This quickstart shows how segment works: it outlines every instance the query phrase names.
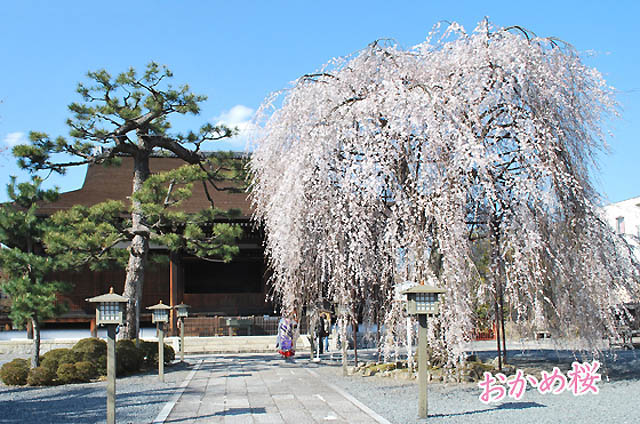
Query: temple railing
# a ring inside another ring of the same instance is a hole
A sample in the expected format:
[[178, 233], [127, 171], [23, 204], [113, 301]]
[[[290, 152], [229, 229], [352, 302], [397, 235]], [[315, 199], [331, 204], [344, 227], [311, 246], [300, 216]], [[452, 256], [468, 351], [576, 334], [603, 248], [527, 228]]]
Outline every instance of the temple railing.
[[[279, 316], [268, 316], [195, 316], [185, 318], [185, 336], [205, 337], [218, 336], [253, 335], [257, 336], [262, 335], [277, 335], [278, 329]], [[304, 335], [307, 331], [307, 321], [303, 319], [299, 331]]]

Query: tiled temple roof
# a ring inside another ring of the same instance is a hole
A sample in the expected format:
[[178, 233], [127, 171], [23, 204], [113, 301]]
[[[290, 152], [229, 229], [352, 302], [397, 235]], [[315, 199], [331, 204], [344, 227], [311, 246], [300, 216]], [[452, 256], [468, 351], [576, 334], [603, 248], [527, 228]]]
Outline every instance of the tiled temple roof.
[[[91, 206], [106, 200], [119, 200], [128, 204], [132, 189], [133, 158], [123, 157], [119, 166], [89, 165], [82, 188], [77, 190], [61, 193], [59, 199], [55, 202], [44, 204], [38, 209], [38, 213], [48, 215], [60, 210], [65, 210], [77, 205]], [[252, 212], [247, 193], [243, 192], [223, 191], [217, 191], [210, 184], [207, 189], [217, 208], [225, 210], [234, 209], [239, 209], [244, 217], [250, 217]], [[178, 207], [187, 212], [195, 212], [210, 207], [210, 203], [206, 196], [204, 189], [200, 183], [194, 183], [192, 196]], [[150, 169], [152, 173], [164, 172], [187, 164], [180, 159], [171, 157], [151, 157], [150, 162]], [[233, 184], [229, 182], [219, 182], [218, 187], [228, 187]]]

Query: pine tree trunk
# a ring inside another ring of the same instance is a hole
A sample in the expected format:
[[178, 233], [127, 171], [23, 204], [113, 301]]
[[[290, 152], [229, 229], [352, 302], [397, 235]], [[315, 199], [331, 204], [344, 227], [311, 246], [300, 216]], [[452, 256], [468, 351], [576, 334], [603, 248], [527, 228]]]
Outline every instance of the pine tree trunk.
[[[143, 222], [143, 216], [140, 203], [132, 198], [132, 231], [134, 235], [129, 248], [129, 258], [126, 270], [126, 277], [123, 296], [128, 298], [125, 327], [118, 336], [124, 339], [133, 339], [138, 337], [139, 317], [139, 311], [143, 306], [141, 304], [145, 269], [149, 247], [149, 231]], [[132, 194], [137, 193], [150, 174], [149, 167], [149, 153], [139, 153], [134, 158], [134, 170]]]
[[40, 363], [40, 329], [39, 322], [36, 316], [31, 319], [33, 330], [33, 353], [31, 361], [31, 367], [34, 368], [38, 367]]

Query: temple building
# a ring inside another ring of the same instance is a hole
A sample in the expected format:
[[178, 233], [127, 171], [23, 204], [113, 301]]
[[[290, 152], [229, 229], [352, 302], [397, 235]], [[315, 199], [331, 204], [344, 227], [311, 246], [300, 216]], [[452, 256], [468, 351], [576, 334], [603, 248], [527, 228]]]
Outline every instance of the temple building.
[[604, 214], [609, 224], [615, 232], [625, 239], [633, 248], [637, 259], [640, 260], [640, 196], [609, 204], [603, 207]]
[[[151, 245], [145, 274], [141, 310], [141, 323], [150, 322], [150, 315], [144, 313], [147, 307], [162, 301], [172, 306], [183, 302], [191, 306], [190, 313], [193, 334], [210, 335], [226, 332], [219, 323], [200, 319], [203, 328], [198, 328], [198, 318], [257, 316], [273, 314], [273, 307], [266, 300], [266, 270], [261, 231], [254, 228], [250, 222], [251, 208], [245, 192], [217, 191], [210, 188], [209, 193], [217, 208], [225, 210], [236, 209], [242, 211], [239, 217], [225, 221], [244, 227], [243, 236], [238, 240], [239, 254], [230, 262], [204, 260], [184, 254], [170, 254], [165, 247]], [[62, 193], [56, 202], [44, 205], [38, 210], [39, 214], [48, 215], [80, 205], [91, 206], [107, 200], [118, 200], [127, 203], [131, 194], [133, 159], [123, 158], [120, 166], [89, 165], [82, 188], [78, 190]], [[60, 297], [60, 301], [66, 302], [69, 308], [67, 313], [55, 319], [54, 323], [88, 323], [94, 328], [95, 308], [84, 299], [108, 292], [111, 285], [117, 293], [122, 293], [125, 279], [125, 272], [121, 267], [100, 271], [85, 269], [57, 273], [54, 278], [72, 283], [73, 287], [71, 292]], [[194, 184], [192, 197], [180, 204], [180, 209], [186, 212], [194, 212], [207, 208], [211, 205], [201, 184]], [[170, 157], [155, 157], [150, 159], [150, 168], [152, 173], [167, 171], [185, 164], [182, 160]], [[170, 328], [175, 329], [176, 320], [174, 316]]]

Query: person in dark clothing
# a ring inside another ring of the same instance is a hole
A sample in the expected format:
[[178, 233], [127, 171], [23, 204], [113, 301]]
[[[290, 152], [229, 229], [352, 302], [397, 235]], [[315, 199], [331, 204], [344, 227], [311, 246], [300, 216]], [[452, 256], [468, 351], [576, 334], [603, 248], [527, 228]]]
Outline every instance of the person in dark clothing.
[[328, 315], [323, 313], [320, 316], [317, 333], [318, 335], [319, 353], [322, 354], [325, 350], [328, 351], [328, 339], [330, 331], [330, 319]]

